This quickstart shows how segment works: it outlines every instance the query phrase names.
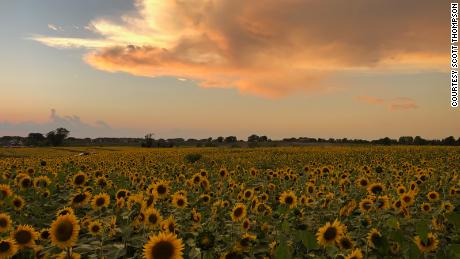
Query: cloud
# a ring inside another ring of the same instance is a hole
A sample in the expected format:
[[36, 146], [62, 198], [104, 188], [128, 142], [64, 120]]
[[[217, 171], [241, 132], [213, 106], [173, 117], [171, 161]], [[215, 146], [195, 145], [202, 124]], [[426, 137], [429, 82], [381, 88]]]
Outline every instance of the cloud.
[[388, 104], [390, 110], [405, 110], [414, 109], [418, 108], [418, 106], [415, 102], [415, 101], [409, 98], [397, 98], [393, 100]]
[[100, 37], [94, 38], [65, 38], [41, 36], [32, 36], [35, 40], [52, 47], [65, 48], [89, 48], [85, 61], [97, 69], [113, 72], [120, 71], [142, 76], [171, 76], [195, 80], [203, 87], [237, 88], [241, 93], [273, 97], [299, 92], [324, 91], [328, 86], [322, 81], [336, 72], [361, 70], [380, 71], [419, 71], [444, 68], [448, 61], [445, 57], [448, 40], [448, 24], [444, 19], [450, 14], [442, 1], [418, 0], [401, 1], [393, 0], [382, 0], [372, 1], [364, 0], [342, 1], [276, 0], [256, 1], [234, 0], [191, 0], [187, 1], [167, 0], [135, 0], [137, 13], [123, 16], [119, 23], [104, 19], [95, 19], [86, 28]]
[[52, 24], [48, 24], [47, 27], [52, 30], [55, 31], [62, 31], [62, 28], [59, 26]]
[[400, 111], [404, 110], [417, 109], [418, 107], [417, 103], [413, 99], [406, 97], [399, 97], [388, 100], [384, 100], [384, 99], [372, 96], [369, 96], [364, 95], [360, 96], [356, 96], [355, 99], [357, 101], [372, 105], [379, 105], [386, 106], [389, 110], [394, 111]]
[[31, 121], [27, 122], [11, 123], [6, 121], [0, 122], [0, 136], [5, 135], [20, 135], [25, 136], [29, 133], [34, 132], [39, 132], [44, 134], [59, 127], [63, 127], [71, 131], [70, 135], [74, 137], [127, 137], [131, 136], [138, 137], [143, 137], [143, 132], [135, 129], [119, 128], [114, 128], [105, 122], [101, 120], [96, 121], [94, 124], [82, 121], [79, 116], [74, 115], [68, 116], [61, 116], [52, 108], [48, 121], [41, 123]]

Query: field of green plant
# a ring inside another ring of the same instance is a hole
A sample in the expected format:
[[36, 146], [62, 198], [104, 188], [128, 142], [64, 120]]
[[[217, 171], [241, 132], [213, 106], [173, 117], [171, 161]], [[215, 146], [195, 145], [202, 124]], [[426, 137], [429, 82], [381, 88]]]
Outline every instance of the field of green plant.
[[460, 258], [460, 147], [441, 147], [317, 146], [311, 147], [268, 148], [175, 148], [165, 149], [73, 147], [53, 148], [0, 148], [0, 258], [146, 258], [150, 259], [207, 258]]

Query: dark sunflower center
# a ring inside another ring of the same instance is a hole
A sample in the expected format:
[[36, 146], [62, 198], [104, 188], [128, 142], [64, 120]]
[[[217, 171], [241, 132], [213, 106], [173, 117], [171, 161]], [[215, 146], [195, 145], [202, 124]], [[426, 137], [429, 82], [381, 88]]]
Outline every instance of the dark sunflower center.
[[152, 214], [150, 215], [149, 215], [148, 219], [151, 224], [156, 224], [158, 220], [158, 219], [157, 215], [153, 214]]
[[179, 199], [177, 202], [178, 206], [180, 206], [180, 207], [184, 205], [185, 203], [186, 202], [182, 199]]
[[126, 196], [126, 192], [124, 191], [119, 191], [117, 194], [117, 198], [119, 199], [120, 198], [124, 198]]
[[381, 245], [382, 241], [383, 241], [381, 236], [379, 234], [375, 233], [373, 235], [372, 233], [371, 239], [372, 243], [376, 246], [379, 247], [377, 246]]
[[5, 218], [0, 218], [0, 227], [4, 228], [7, 227], [8, 223], [7, 219]]
[[92, 228], [92, 232], [96, 233], [99, 232], [100, 228], [99, 225], [93, 225]]
[[436, 197], [436, 194], [432, 193], [431, 195], [430, 193], [430, 198], [433, 199], [437, 198]]
[[76, 185], [80, 185], [84, 183], [85, 177], [84, 175], [78, 175], [77, 177], [76, 175], [75, 181], [74, 181]]
[[86, 197], [86, 195], [84, 194], [77, 194], [74, 198], [74, 200], [73, 198], [74, 203], [79, 203], [84, 201]]
[[337, 229], [334, 227], [330, 227], [325, 231], [324, 235], [324, 239], [328, 241], [334, 240], [336, 238], [337, 234]]
[[346, 239], [341, 239], [340, 244], [341, 242], [342, 247], [346, 249], [349, 249], [353, 246], [352, 245], [349, 239], [345, 238]]
[[1, 241], [0, 244], [0, 253], [6, 252], [10, 250], [11, 246], [11, 244], [9, 242], [5, 241]]
[[362, 180], [361, 179], [360, 184], [363, 186], [367, 185], [367, 181], [366, 180]]
[[174, 245], [170, 242], [166, 241], [161, 241], [159, 242], [153, 246], [151, 252], [152, 258], [159, 259], [166, 259], [173, 258], [173, 257], [175, 253], [175, 249]]
[[17, 207], [21, 207], [22, 205], [22, 201], [18, 199], [15, 199], [13, 202], [14, 206]]
[[98, 198], [96, 201], [96, 205], [99, 206], [103, 206], [105, 202], [105, 199], [102, 197]]
[[424, 240], [423, 242], [422, 240], [421, 243], [424, 247], [428, 247], [431, 246], [432, 242], [433, 244], [433, 240], [430, 238], [428, 238], [425, 244]]
[[289, 196], [285, 198], [286, 205], [287, 204], [292, 204], [294, 200], [293, 197]]
[[403, 200], [406, 202], [406, 203], [411, 201], [411, 197], [409, 196], [404, 196]]
[[32, 233], [31, 235], [30, 231], [24, 230], [19, 230], [14, 236], [15, 239], [18, 244], [25, 244], [29, 243], [32, 239]]
[[245, 197], [248, 198], [251, 196], [251, 192], [249, 191], [248, 191], [245, 193]]
[[168, 226], [168, 228], [169, 232], [174, 233], [175, 233], [175, 225], [172, 223], [171, 222]]
[[50, 234], [48, 231], [45, 231], [41, 233], [41, 238], [44, 239], [48, 239], [48, 238]]
[[157, 192], [160, 194], [165, 194], [167, 189], [166, 188], [165, 186], [161, 185], [159, 187], [158, 185]]
[[240, 207], [239, 207], [235, 209], [234, 214], [235, 217], [240, 217], [242, 215], [243, 211], [244, 210]]
[[378, 194], [382, 192], [382, 187], [380, 186], [375, 186], [373, 187], [372, 187], [371, 191], [373, 192], [371, 193]]
[[58, 241], [63, 242], [67, 241], [71, 238], [73, 231], [74, 228], [73, 224], [69, 221], [62, 221], [57, 227], [55, 232], [56, 238]]
[[26, 178], [22, 181], [22, 187], [26, 187], [25, 188], [30, 186], [31, 182], [30, 183], [30, 179]]

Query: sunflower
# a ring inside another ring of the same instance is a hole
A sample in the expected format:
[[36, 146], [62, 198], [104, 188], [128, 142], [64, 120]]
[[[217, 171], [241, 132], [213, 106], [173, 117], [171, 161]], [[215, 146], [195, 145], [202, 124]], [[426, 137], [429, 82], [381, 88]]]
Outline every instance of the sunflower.
[[195, 208], [193, 208], [192, 211], [192, 218], [191, 216], [192, 221], [196, 222], [197, 223], [201, 221], [201, 217], [202, 217], [200, 212], [197, 212]]
[[228, 174], [228, 173], [227, 169], [223, 168], [221, 169], [220, 169], [219, 173], [220, 177], [221, 177], [225, 178]]
[[381, 234], [376, 228], [372, 228], [368, 234], [367, 237], [369, 247], [376, 249], [382, 245], [384, 240]]
[[5, 184], [0, 184], [0, 200], [4, 200], [8, 197], [12, 195], [13, 191], [12, 193], [10, 186]]
[[364, 188], [368, 186], [369, 184], [369, 183], [368, 179], [367, 179], [363, 177], [359, 178], [356, 182], [356, 183], [359, 187], [363, 187]]
[[38, 237], [38, 233], [34, 230], [34, 228], [28, 225], [20, 225], [16, 227], [16, 229], [11, 234], [11, 238], [13, 238], [20, 249], [25, 248], [30, 248], [34, 246], [35, 245], [35, 241]]
[[212, 197], [208, 194], [202, 194], [201, 196], [200, 194], [199, 201], [204, 204], [208, 204], [210, 202], [211, 198]]
[[50, 233], [51, 243], [56, 246], [62, 249], [72, 247], [75, 243], [77, 241], [80, 229], [80, 226], [77, 219], [74, 214], [63, 215], [58, 217], [51, 225]]
[[285, 191], [280, 195], [279, 199], [280, 203], [286, 205], [290, 208], [295, 208], [297, 205], [297, 198], [294, 192], [290, 191]]
[[68, 207], [63, 207], [65, 208], [59, 209], [56, 213], [56, 217], [63, 216], [63, 215], [74, 214], [75, 216], [74, 210], [72, 208]]
[[388, 209], [390, 206], [390, 200], [388, 196], [386, 195], [382, 196], [379, 196], [376, 200], [375, 202], [377, 209], [381, 210], [386, 209]]
[[355, 249], [349, 254], [344, 258], [346, 259], [362, 259], [363, 257], [363, 256], [362, 252], [360, 248], [357, 248]]
[[247, 231], [248, 229], [249, 231], [250, 225], [250, 220], [246, 218], [243, 222], [242, 225], [242, 229]]
[[17, 253], [18, 249], [18, 247], [14, 239], [8, 238], [10, 239], [1, 239], [0, 242], [0, 258], [8, 258], [12, 257]]
[[440, 195], [439, 194], [439, 193], [435, 191], [430, 191], [427, 195], [427, 199], [428, 197], [429, 201], [433, 202], [439, 200]]
[[71, 254], [70, 258], [68, 256], [66, 252], [64, 251], [57, 255], [58, 256], [54, 259], [79, 259], [81, 258], [81, 255], [77, 253], [73, 252]]
[[20, 189], [24, 191], [25, 190], [26, 190], [31, 187], [33, 183], [31, 177], [27, 176], [25, 176], [19, 179], [19, 185]]
[[346, 250], [351, 249], [354, 247], [354, 244], [350, 237], [344, 235], [338, 239], [337, 243], [338, 247], [342, 250]]
[[373, 202], [371, 199], [365, 198], [360, 201], [359, 206], [360, 210], [362, 213], [370, 211], [372, 208], [374, 203]]
[[438, 247], [439, 241], [435, 235], [434, 236], [431, 232], [427, 234], [427, 237], [426, 242], [422, 240], [419, 236], [414, 237], [414, 241], [417, 246], [422, 253], [429, 253], [433, 251], [436, 251]]
[[405, 187], [401, 185], [402, 186], [398, 186], [397, 190], [397, 194], [400, 195], [404, 194], [406, 192], [406, 188]]
[[345, 227], [336, 219], [333, 223], [327, 222], [323, 227], [319, 228], [316, 234], [318, 243], [323, 246], [332, 245], [341, 238], [345, 231]]
[[85, 173], [81, 172], [80, 172], [76, 174], [75, 174], [72, 180], [72, 184], [77, 187], [79, 187], [84, 186], [87, 180], [87, 175]]
[[154, 183], [153, 190], [153, 194], [155, 198], [159, 199], [167, 197], [169, 190], [169, 186], [168, 182], [162, 180], [155, 184]]
[[121, 189], [117, 191], [116, 195], [116, 199], [118, 199], [123, 198], [123, 199], [127, 198], [130, 194], [130, 192], [126, 189]]
[[200, 232], [196, 238], [197, 242], [196, 240], [197, 245], [200, 249], [205, 251], [209, 250], [213, 247], [214, 247], [215, 239], [214, 235], [211, 232], [207, 231], [203, 231], [205, 232]]
[[85, 191], [83, 192], [74, 194], [71, 198], [70, 200], [70, 204], [71, 206], [76, 208], [85, 206], [89, 201], [91, 198], [91, 193], [87, 191]]
[[443, 203], [442, 201], [441, 207], [444, 212], [450, 213], [454, 211], [454, 207], [452, 203], [448, 201], [444, 201]]
[[421, 209], [422, 211], [428, 213], [429, 211], [430, 213], [432, 209], [430, 204], [428, 203], [422, 203], [421, 205]]
[[110, 203], [110, 197], [108, 194], [104, 193], [99, 193], [101, 194], [94, 195], [94, 196], [92, 200], [91, 205], [94, 210], [98, 210], [102, 208], [107, 207]]
[[5, 231], [9, 230], [12, 225], [12, 221], [10, 215], [6, 213], [0, 213], [0, 233], [7, 232]]
[[148, 226], [146, 227], [152, 228], [158, 225], [162, 220], [161, 214], [154, 208], [148, 208], [145, 212], [145, 216], [144, 223]]
[[161, 234], [155, 235], [150, 236], [148, 242], [144, 245], [143, 250], [144, 258], [149, 259], [183, 259], [182, 253], [184, 246], [182, 240], [177, 238], [176, 234], [162, 232]]
[[401, 197], [401, 201], [403, 202], [405, 206], [409, 206], [413, 204], [414, 204], [415, 199], [413, 194], [409, 192], [408, 193], [404, 193]]
[[101, 235], [103, 231], [103, 227], [102, 223], [98, 220], [94, 220], [89, 223], [87, 228], [88, 228], [89, 233], [94, 236], [99, 236]]
[[13, 208], [18, 211], [22, 210], [25, 205], [25, 200], [20, 196], [15, 196], [12, 201]]
[[43, 228], [40, 232], [40, 239], [43, 240], [48, 240], [50, 237], [50, 229], [46, 228], [44, 230]]
[[175, 220], [172, 216], [169, 216], [167, 219], [162, 221], [161, 224], [162, 230], [166, 232], [172, 233], [176, 233], [177, 229], [177, 226]]
[[242, 236], [238, 241], [237, 248], [241, 249], [239, 250], [243, 250], [247, 249], [256, 238], [256, 235], [248, 234], [250, 233], [246, 233], [242, 235]]
[[383, 185], [380, 183], [371, 183], [367, 188], [369, 194], [374, 195], [380, 195], [385, 190], [384, 185]]
[[187, 197], [181, 194], [174, 194], [172, 198], [172, 204], [177, 208], [185, 208], [187, 205], [188, 204]]
[[233, 208], [231, 214], [232, 221], [236, 222], [239, 221], [240, 221], [246, 217], [247, 210], [245, 205], [241, 203], [237, 203]]
[[248, 189], [246, 189], [243, 194], [244, 199], [249, 200], [251, 200], [254, 194], [254, 189], [250, 188]]

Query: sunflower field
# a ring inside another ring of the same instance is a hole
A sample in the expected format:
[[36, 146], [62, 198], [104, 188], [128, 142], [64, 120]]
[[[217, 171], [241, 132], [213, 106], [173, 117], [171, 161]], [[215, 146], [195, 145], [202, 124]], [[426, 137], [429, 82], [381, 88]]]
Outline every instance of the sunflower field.
[[460, 258], [460, 147], [372, 146], [313, 146], [308, 147], [240, 148], [172, 148], [166, 149], [74, 147], [54, 148], [0, 148], [0, 258], [145, 258], [149, 259], [212, 258]]

